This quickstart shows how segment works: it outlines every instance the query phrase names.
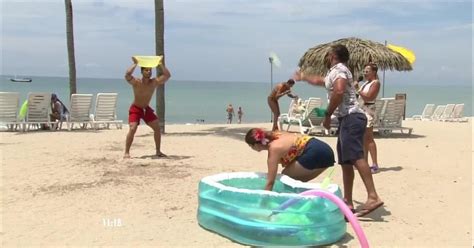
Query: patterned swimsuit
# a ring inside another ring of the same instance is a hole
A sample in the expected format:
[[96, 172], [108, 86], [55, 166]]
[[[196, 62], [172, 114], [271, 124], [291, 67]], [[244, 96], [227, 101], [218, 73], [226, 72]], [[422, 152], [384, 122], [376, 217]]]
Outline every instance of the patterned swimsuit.
[[287, 154], [281, 158], [281, 163], [283, 167], [285, 167], [289, 165], [296, 160], [296, 158], [302, 154], [304, 150], [307, 143], [312, 137], [304, 135], [302, 136], [297, 136], [297, 137], [294, 143], [291, 147]]

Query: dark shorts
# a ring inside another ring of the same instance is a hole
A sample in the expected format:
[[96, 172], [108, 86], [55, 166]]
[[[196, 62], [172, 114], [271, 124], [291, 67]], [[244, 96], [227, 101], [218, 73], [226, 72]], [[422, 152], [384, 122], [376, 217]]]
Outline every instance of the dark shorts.
[[151, 122], [158, 119], [156, 115], [154, 114], [154, 110], [150, 107], [148, 106], [144, 108], [139, 107], [133, 104], [130, 106], [129, 113], [129, 123], [131, 123], [135, 122], [139, 124], [140, 123], [140, 119], [142, 119], [147, 123]]
[[315, 138], [311, 138], [306, 144], [305, 148], [303, 152], [296, 160], [305, 168], [309, 170], [319, 169], [322, 168], [326, 168], [334, 165], [335, 160], [334, 159], [334, 154], [332, 148], [327, 144]]
[[338, 163], [342, 165], [343, 164], [348, 164], [353, 165], [355, 161], [359, 159], [364, 158], [364, 149], [363, 144], [364, 134], [366, 129], [367, 121], [365, 114], [361, 113], [357, 113], [353, 114], [349, 114], [339, 119], [338, 138], [337, 143]]

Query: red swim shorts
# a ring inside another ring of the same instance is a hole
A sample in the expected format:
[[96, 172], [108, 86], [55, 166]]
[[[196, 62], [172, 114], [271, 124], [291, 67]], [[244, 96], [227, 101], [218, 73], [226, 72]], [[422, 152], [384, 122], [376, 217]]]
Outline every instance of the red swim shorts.
[[148, 106], [144, 108], [139, 107], [133, 104], [130, 106], [129, 113], [129, 123], [135, 122], [139, 124], [140, 123], [140, 119], [142, 119], [147, 123], [151, 122], [158, 119], [156, 115], [154, 114], [154, 110], [150, 107]]

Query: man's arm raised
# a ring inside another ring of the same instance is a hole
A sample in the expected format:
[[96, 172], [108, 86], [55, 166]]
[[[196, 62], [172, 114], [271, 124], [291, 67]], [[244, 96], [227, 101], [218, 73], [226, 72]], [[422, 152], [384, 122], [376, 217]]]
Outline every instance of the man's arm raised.
[[299, 69], [294, 73], [293, 78], [296, 81], [306, 81], [310, 84], [318, 86], [324, 86], [325, 82], [323, 77], [316, 75], [306, 75]]
[[128, 68], [125, 75], [125, 79], [126, 79], [128, 83], [133, 85], [135, 81], [135, 78], [133, 77], [133, 73], [138, 63], [137, 59], [134, 57], [132, 57], [133, 64]]
[[170, 72], [163, 63], [160, 66], [162, 73], [163, 74], [156, 78], [156, 84], [159, 85], [164, 84], [171, 76]]

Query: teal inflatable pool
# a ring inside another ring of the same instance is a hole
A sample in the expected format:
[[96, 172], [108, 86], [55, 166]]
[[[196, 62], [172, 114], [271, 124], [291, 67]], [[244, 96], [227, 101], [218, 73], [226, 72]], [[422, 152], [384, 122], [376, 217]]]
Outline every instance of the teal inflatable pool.
[[[197, 216], [199, 224], [204, 228], [222, 235], [242, 244], [257, 246], [275, 245], [284, 246], [310, 246], [331, 244], [341, 239], [346, 234], [346, 225], [343, 214], [335, 204], [326, 199], [313, 196], [302, 196], [298, 194], [311, 189], [320, 189], [320, 184], [305, 183], [294, 180], [284, 175], [278, 175], [273, 192], [263, 190], [266, 180], [266, 173], [236, 172], [219, 174], [203, 178], [199, 184], [199, 204]], [[335, 184], [330, 184], [327, 190], [341, 198], [340, 188]], [[291, 199], [299, 199], [295, 203], [283, 210], [279, 210], [281, 205]]]

